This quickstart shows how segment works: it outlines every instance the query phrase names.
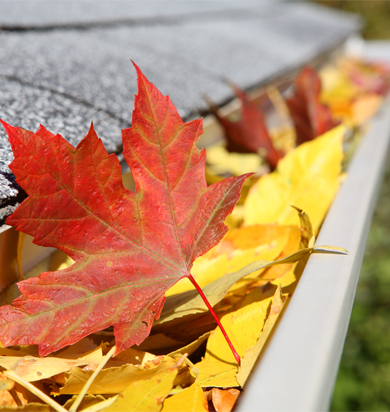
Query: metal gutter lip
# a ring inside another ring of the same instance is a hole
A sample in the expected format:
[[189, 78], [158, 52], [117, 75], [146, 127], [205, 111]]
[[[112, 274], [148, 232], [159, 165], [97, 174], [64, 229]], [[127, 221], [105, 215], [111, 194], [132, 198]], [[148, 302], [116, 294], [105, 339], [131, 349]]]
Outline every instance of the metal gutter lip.
[[343, 247], [349, 251], [349, 256], [331, 255], [312, 255], [309, 260], [292, 298], [249, 379], [234, 411], [239, 412], [264, 411], [319, 411], [328, 410], [346, 335], [364, 252], [367, 237], [380, 188], [390, 143], [390, 98], [386, 99], [380, 111], [372, 122], [371, 128], [362, 141], [348, 169], [348, 174], [331, 206], [316, 243], [320, 245], [331, 245]]

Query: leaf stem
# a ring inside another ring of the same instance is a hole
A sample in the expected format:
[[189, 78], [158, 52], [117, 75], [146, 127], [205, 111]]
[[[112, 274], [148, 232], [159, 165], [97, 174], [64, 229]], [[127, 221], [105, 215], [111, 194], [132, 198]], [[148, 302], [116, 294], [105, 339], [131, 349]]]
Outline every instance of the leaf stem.
[[191, 274], [188, 274], [187, 276], [199, 293], [206, 305], [209, 310], [214, 318], [227, 342], [239, 366], [241, 363], [241, 359], [234, 347], [224, 328], [221, 323], [216, 314], [213, 308], [210, 304], [207, 298], [198, 284]]

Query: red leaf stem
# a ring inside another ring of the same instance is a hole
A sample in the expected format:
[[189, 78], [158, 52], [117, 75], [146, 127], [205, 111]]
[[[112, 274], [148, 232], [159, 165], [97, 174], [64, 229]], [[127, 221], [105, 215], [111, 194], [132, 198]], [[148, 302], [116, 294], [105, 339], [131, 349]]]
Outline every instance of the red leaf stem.
[[188, 277], [199, 293], [204, 301], [209, 310], [214, 318], [226, 340], [239, 366], [241, 363], [241, 359], [239, 355], [235, 349], [232, 343], [223, 326], [217, 316], [213, 308], [210, 304], [207, 298], [203, 292], [201, 288], [191, 274], [189, 274]]

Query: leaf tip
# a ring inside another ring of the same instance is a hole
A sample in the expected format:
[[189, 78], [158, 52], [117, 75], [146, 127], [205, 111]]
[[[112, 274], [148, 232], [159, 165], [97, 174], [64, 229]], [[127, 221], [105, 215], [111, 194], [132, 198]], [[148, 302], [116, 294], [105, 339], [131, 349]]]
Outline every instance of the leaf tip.
[[334, 246], [330, 246], [324, 245], [326, 246], [318, 246], [314, 247], [312, 253], [324, 253], [335, 254], [348, 255], [349, 253], [349, 251], [341, 247]]
[[86, 136], [92, 136], [96, 138], [98, 138], [96, 131], [95, 131], [93, 122], [92, 120], [88, 131], [88, 132]]
[[134, 67], [137, 73], [138, 77], [142, 77], [140, 76], [144, 77], [144, 76], [141, 70], [137, 64], [131, 59], [130, 60]]
[[4, 128], [8, 135], [13, 132], [16, 128], [10, 125], [1, 119], [0, 118], [0, 122]]

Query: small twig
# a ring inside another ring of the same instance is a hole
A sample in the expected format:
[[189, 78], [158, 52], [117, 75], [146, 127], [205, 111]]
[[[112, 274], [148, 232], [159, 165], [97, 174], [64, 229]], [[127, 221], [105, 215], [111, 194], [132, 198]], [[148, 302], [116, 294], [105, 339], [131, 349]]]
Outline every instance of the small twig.
[[207, 297], [204, 294], [202, 290], [190, 273], [188, 277], [195, 287], [201, 296], [206, 305], [220, 328], [222, 333], [226, 340], [239, 366], [241, 363], [241, 359], [239, 355], [235, 349], [227, 334], [225, 330], [212, 307], [208, 301]]
[[20, 377], [15, 371], [11, 370], [7, 370], [2, 373], [7, 377], [18, 383], [27, 389], [46, 403], [54, 409], [59, 412], [69, 412], [55, 401], [36, 387], [29, 382]]
[[84, 397], [94, 380], [98, 374], [115, 352], [116, 348], [117, 347], [113, 346], [110, 351], [106, 354], [103, 360], [96, 369], [85, 384], [74, 402], [69, 410], [69, 412], [76, 412], [78, 407], [82, 401]]

